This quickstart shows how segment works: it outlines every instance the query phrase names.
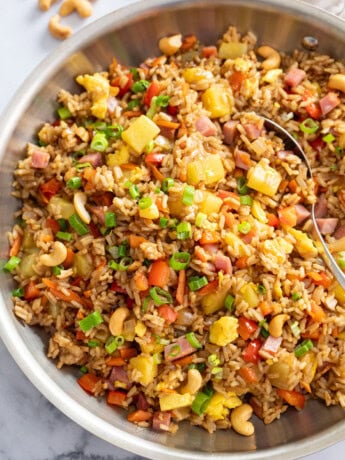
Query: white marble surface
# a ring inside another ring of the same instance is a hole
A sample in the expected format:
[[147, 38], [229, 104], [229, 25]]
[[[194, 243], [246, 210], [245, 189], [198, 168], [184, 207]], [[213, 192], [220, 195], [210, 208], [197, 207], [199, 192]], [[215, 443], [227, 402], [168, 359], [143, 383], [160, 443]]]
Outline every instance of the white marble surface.
[[[141, 460], [139, 457], [112, 446], [90, 434], [70, 420], [49, 403], [30, 383], [15, 363], [0, 340], [0, 460], [114, 460]], [[37, 0], [0, 0], [0, 113], [4, 109], [14, 92], [35, 66], [59, 44], [50, 37], [46, 29], [49, 13], [41, 14], [36, 7]], [[70, 23], [77, 29], [112, 10], [133, 2], [135, 0], [97, 0], [94, 4], [95, 13], [92, 18], [82, 21], [76, 18], [71, 18]], [[307, 457], [306, 460], [337, 460], [344, 457], [345, 441], [323, 451]], [[333, 11], [339, 14], [341, 0], [328, 0], [328, 4], [332, 4]], [[310, 0], [310, 2], [325, 5], [325, 0]]]

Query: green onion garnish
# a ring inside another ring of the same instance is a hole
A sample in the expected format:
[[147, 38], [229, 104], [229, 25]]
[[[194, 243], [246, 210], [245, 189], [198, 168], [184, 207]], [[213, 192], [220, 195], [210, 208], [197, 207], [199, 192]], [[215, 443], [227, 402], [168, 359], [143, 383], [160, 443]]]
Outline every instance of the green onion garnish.
[[181, 240], [185, 240], [186, 239], [191, 238], [192, 234], [192, 228], [190, 223], [188, 222], [180, 222], [177, 226], [177, 239]]
[[331, 143], [335, 140], [335, 136], [333, 134], [329, 133], [323, 137], [322, 136], [322, 140], [326, 143]]
[[132, 258], [127, 256], [127, 257], [122, 258], [118, 264], [118, 270], [123, 271], [127, 271], [130, 265], [132, 265], [133, 261], [133, 259]]
[[152, 152], [153, 149], [155, 144], [153, 140], [152, 140], [145, 146], [145, 150], [147, 154], [148, 153]]
[[137, 186], [138, 185], [132, 184], [129, 187], [129, 192], [131, 196], [134, 199], [138, 199], [136, 198], [140, 197], [140, 193]]
[[75, 176], [68, 180], [66, 184], [67, 186], [68, 187], [72, 189], [77, 189], [81, 187], [82, 183], [81, 178], [77, 176]]
[[161, 364], [163, 360], [162, 358], [162, 354], [160, 353], [155, 353], [151, 356], [153, 357], [153, 362], [156, 364]]
[[174, 357], [178, 356], [181, 351], [181, 349], [180, 345], [176, 344], [172, 346], [169, 352], [169, 356]]
[[235, 304], [235, 298], [230, 294], [228, 294], [225, 299], [224, 305], [227, 310], [231, 312], [234, 310]]
[[215, 378], [220, 379], [222, 378], [223, 372], [223, 368], [219, 367], [215, 367], [211, 370], [211, 374], [216, 376], [215, 377]]
[[264, 319], [259, 322], [260, 330], [260, 334], [265, 338], [267, 338], [269, 335], [269, 327], [267, 321]]
[[116, 216], [114, 212], [105, 212], [105, 226], [108, 228], [112, 228], [116, 227], [117, 223], [117, 221]]
[[141, 102], [142, 101], [138, 98], [134, 99], [133, 99], [128, 103], [127, 108], [128, 110], [132, 110], [136, 107], [140, 106]]
[[303, 296], [299, 293], [297, 292], [293, 292], [295, 293], [292, 293], [291, 297], [293, 301], [297, 301], [301, 299], [302, 297]]
[[77, 214], [72, 214], [68, 219], [69, 223], [74, 230], [78, 233], [78, 235], [82, 236], [88, 233], [89, 232], [89, 228], [88, 227], [80, 218]]
[[68, 225], [66, 220], [62, 218], [61, 218], [57, 220], [58, 223], [60, 228], [62, 231], [66, 231], [68, 229]]
[[203, 225], [207, 217], [207, 215], [201, 212], [198, 212], [195, 219], [195, 223], [196, 227], [200, 228], [204, 226]]
[[131, 90], [132, 92], [137, 93], [143, 92], [150, 86], [150, 82], [146, 80], [139, 80], [132, 85]]
[[185, 337], [189, 343], [192, 347], [198, 349], [202, 348], [202, 345], [196, 337], [194, 332], [190, 332], [186, 334]]
[[108, 354], [112, 354], [113, 352], [117, 350], [118, 346], [116, 339], [116, 337], [112, 336], [110, 336], [106, 341], [105, 346], [105, 350]]
[[79, 371], [83, 374], [89, 373], [88, 372], [88, 368], [85, 366], [81, 366], [83, 367], [80, 367]]
[[249, 188], [246, 184], [247, 182], [246, 178], [243, 176], [241, 176], [237, 178], [237, 189], [240, 195], [247, 195], [250, 189]]
[[200, 373], [204, 371], [206, 367], [206, 364], [202, 362], [203, 363], [193, 363], [188, 366], [188, 369], [197, 369]]
[[86, 332], [90, 330], [100, 324], [104, 322], [103, 318], [99, 311], [95, 311], [90, 314], [78, 322], [81, 330], [84, 332]]
[[104, 132], [97, 131], [94, 135], [90, 145], [91, 149], [92, 149], [99, 152], [103, 152], [107, 149], [109, 145], [108, 141]]
[[61, 274], [61, 273], [63, 269], [61, 266], [55, 266], [53, 267], [52, 268], [52, 273], [56, 276], [62, 275]]
[[195, 190], [193, 186], [187, 185], [186, 185], [183, 190], [182, 203], [187, 206], [191, 206], [193, 204], [194, 200]]
[[242, 234], [246, 235], [250, 232], [252, 227], [250, 223], [246, 221], [244, 221], [239, 224], [238, 225], [238, 231]]
[[82, 171], [84, 169], [90, 167], [92, 167], [91, 163], [87, 162], [83, 163], [79, 163], [75, 164], [75, 167], [78, 172]]
[[133, 75], [133, 79], [136, 80], [137, 80], [141, 77], [140, 76], [138, 69], [134, 67], [133, 67], [129, 69], [130, 73]]
[[305, 340], [295, 348], [294, 353], [297, 358], [304, 356], [305, 354], [313, 348], [313, 342], [309, 339], [307, 339]]
[[208, 356], [208, 362], [212, 367], [217, 366], [220, 364], [220, 360], [217, 356], [216, 354], [212, 354]]
[[299, 337], [301, 332], [300, 330], [298, 321], [294, 321], [291, 325], [290, 327], [291, 331], [294, 336], [295, 337]]
[[167, 95], [159, 95], [161, 96], [157, 96], [155, 102], [156, 106], [161, 107], [167, 107], [169, 105], [169, 101], [170, 97]]
[[345, 270], [345, 252], [343, 251], [338, 254], [337, 262], [339, 266], [342, 270]]
[[240, 198], [240, 204], [242, 205], [251, 206], [253, 204], [253, 200], [251, 196], [247, 195], [241, 195]]
[[168, 224], [169, 220], [168, 218], [160, 217], [159, 222], [159, 226], [162, 228], [166, 228]]
[[15, 256], [12, 256], [6, 263], [3, 268], [4, 271], [11, 272], [20, 264], [21, 260], [21, 259]]
[[257, 290], [259, 294], [264, 295], [267, 291], [267, 290], [264, 285], [259, 284], [257, 287]]
[[128, 242], [129, 241], [125, 240], [118, 246], [118, 256], [121, 257], [125, 257], [127, 255], [128, 251]]
[[65, 232], [59, 231], [56, 233], [56, 237], [61, 240], [66, 241], [71, 241], [72, 237], [72, 234], [68, 232]]
[[213, 396], [213, 389], [210, 395], [204, 392], [199, 392], [197, 393], [195, 398], [192, 403], [191, 407], [192, 411], [198, 415], [202, 415], [206, 410], [211, 400], [212, 394]]
[[153, 203], [151, 198], [147, 196], [141, 198], [138, 203], [139, 209], [143, 210], [149, 208]]
[[22, 287], [21, 287], [14, 289], [12, 292], [12, 296], [14, 297], [18, 297], [20, 298], [24, 296], [24, 288]]
[[344, 155], [344, 149], [342, 147], [338, 146], [335, 149], [336, 156], [339, 158], [342, 158]]
[[99, 341], [97, 340], [89, 340], [87, 343], [87, 344], [90, 348], [94, 348], [98, 346], [99, 346]]
[[149, 291], [151, 298], [156, 306], [158, 306], [166, 304], [171, 304], [173, 300], [171, 294], [167, 291], [166, 291], [159, 287], [151, 287]]
[[206, 276], [199, 277], [195, 276], [196, 277], [191, 277], [188, 282], [188, 285], [191, 291], [196, 291], [200, 289], [208, 284], [208, 280], [207, 280]]
[[177, 271], [185, 269], [188, 265], [190, 261], [191, 257], [189, 253], [187, 252], [175, 252], [171, 257], [169, 263], [172, 268]]
[[175, 181], [174, 180], [173, 178], [164, 178], [162, 182], [162, 188], [163, 192], [167, 193], [169, 189], [173, 186]]
[[57, 109], [58, 116], [59, 115], [60, 120], [65, 120], [71, 117], [72, 115], [72, 114], [68, 108], [63, 106], [62, 106]]
[[319, 124], [314, 120], [311, 118], [307, 118], [301, 123], [300, 123], [299, 127], [302, 132], [306, 134], [312, 134], [316, 132], [319, 128]]

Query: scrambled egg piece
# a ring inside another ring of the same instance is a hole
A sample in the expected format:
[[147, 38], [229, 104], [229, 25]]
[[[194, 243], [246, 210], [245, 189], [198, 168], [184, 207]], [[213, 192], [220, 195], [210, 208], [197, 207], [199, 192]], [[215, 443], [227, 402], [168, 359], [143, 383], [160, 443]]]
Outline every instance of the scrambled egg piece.
[[225, 346], [230, 343], [237, 339], [238, 335], [238, 318], [225, 316], [219, 319], [212, 324], [210, 328], [210, 333], [209, 338], [210, 342], [219, 346]]
[[318, 255], [318, 251], [314, 244], [313, 240], [308, 237], [304, 232], [291, 228], [286, 229], [290, 235], [291, 234], [296, 240], [295, 247], [299, 254], [305, 259], [316, 257]]
[[83, 86], [90, 95], [92, 99], [92, 103], [91, 112], [96, 118], [103, 119], [105, 118], [107, 111], [107, 100], [110, 95], [115, 95], [113, 90], [117, 90], [115, 88], [111, 88], [108, 79], [103, 76], [99, 73], [95, 73], [94, 75], [81, 75], [76, 78], [77, 83]]
[[166, 394], [162, 395], [159, 397], [160, 407], [161, 411], [166, 411], [190, 406], [194, 400], [194, 396], [188, 393], [182, 395], [177, 393], [169, 393], [171, 394]]
[[108, 167], [120, 166], [121, 165], [129, 162], [129, 150], [127, 146], [123, 145], [117, 152], [108, 154], [106, 158], [106, 162]]
[[286, 255], [291, 253], [293, 250], [293, 245], [285, 240], [284, 238], [278, 237], [274, 239], [267, 240], [262, 243], [262, 252], [267, 256], [274, 258], [277, 264], [281, 265], [281, 264], [285, 263], [286, 259]]
[[220, 393], [216, 392], [212, 397], [210, 402], [206, 410], [206, 414], [210, 416], [214, 421], [223, 420], [229, 413], [229, 409], [232, 409], [241, 405], [241, 400], [237, 397], [235, 393], [229, 391], [226, 396]]

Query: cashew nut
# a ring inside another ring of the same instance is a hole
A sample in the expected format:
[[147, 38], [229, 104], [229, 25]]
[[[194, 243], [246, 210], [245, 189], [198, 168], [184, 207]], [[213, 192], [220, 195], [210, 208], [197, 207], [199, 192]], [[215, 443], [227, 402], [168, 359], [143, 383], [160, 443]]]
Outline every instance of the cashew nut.
[[158, 45], [160, 50], [162, 51], [162, 53], [168, 56], [172, 56], [174, 54], [181, 48], [182, 44], [182, 38], [181, 34], [161, 38]]
[[109, 329], [112, 335], [115, 336], [121, 335], [123, 331], [123, 327], [124, 321], [129, 317], [130, 313], [129, 309], [125, 307], [118, 307], [113, 313], [110, 318], [109, 323]]
[[87, 195], [83, 192], [76, 192], [74, 195], [73, 202], [75, 209], [77, 213], [80, 218], [84, 223], [89, 224], [91, 220], [91, 217], [87, 210], [86, 210], [85, 206], [87, 199]]
[[192, 395], [196, 394], [201, 387], [203, 381], [202, 377], [200, 373], [197, 369], [189, 369], [188, 371], [187, 378], [187, 382], [180, 390], [180, 394], [184, 394], [188, 393]]
[[279, 314], [275, 316], [274, 316], [270, 322], [269, 325], [269, 331], [270, 335], [276, 338], [281, 337], [282, 335], [284, 323], [289, 319], [289, 315], [285, 314]]
[[57, 266], [63, 263], [65, 260], [67, 256], [67, 249], [63, 243], [58, 241], [52, 244], [52, 249], [50, 253], [41, 255], [39, 259], [40, 263], [46, 266], [50, 267]]
[[253, 412], [253, 408], [248, 404], [242, 404], [242, 405], [232, 410], [230, 419], [231, 419], [232, 428], [238, 433], [245, 436], [251, 436], [254, 432], [254, 427], [252, 423], [248, 421], [251, 417]]
[[47, 11], [52, 5], [57, 0], [39, 0], [39, 7], [41, 10], [42, 11]]
[[67, 16], [72, 13], [72, 12], [77, 11], [79, 15], [83, 18], [85, 18], [91, 16], [93, 11], [91, 5], [88, 0], [64, 0], [60, 8], [59, 13], [62, 16]]
[[339, 90], [345, 93], [345, 75], [343, 74], [333, 74], [335, 75], [331, 75], [328, 82], [328, 86], [329, 88]]
[[60, 18], [61, 19], [59, 15], [54, 15], [49, 21], [49, 30], [52, 35], [53, 36], [58, 39], [63, 40], [67, 38], [72, 34], [72, 30], [70, 27], [62, 25], [60, 22]]
[[266, 45], [265, 45], [258, 48], [257, 51], [258, 54], [265, 59], [261, 64], [261, 67], [265, 70], [267, 70], [279, 68], [281, 62], [281, 58], [279, 53], [277, 51], [270, 47]]

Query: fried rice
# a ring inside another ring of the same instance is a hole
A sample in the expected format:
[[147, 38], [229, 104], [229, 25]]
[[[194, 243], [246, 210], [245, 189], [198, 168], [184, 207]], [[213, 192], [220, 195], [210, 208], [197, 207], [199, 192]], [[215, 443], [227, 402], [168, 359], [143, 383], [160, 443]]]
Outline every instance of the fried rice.
[[[253, 412], [268, 425], [290, 407], [301, 411], [311, 397], [345, 407], [345, 294], [327, 267], [310, 218], [310, 204], [315, 203], [319, 226], [341, 268], [345, 268], [345, 197], [343, 148], [345, 144], [345, 96], [335, 82], [345, 75], [344, 65], [327, 56], [303, 49], [287, 54], [259, 44], [252, 32], [242, 36], [231, 26], [215, 46], [203, 46], [194, 35], [166, 37], [160, 41], [162, 55], [151, 57], [131, 69], [113, 59], [107, 71], [76, 77], [82, 91], [74, 95], [62, 89], [58, 95], [57, 120], [40, 127], [36, 144], [28, 143], [26, 155], [15, 170], [14, 195], [22, 201], [10, 238], [10, 257], [4, 268], [11, 273], [18, 286], [13, 290], [14, 314], [27, 325], [43, 327], [48, 333], [47, 356], [55, 361], [58, 368], [72, 366], [81, 372], [76, 382], [92, 396], [106, 399], [109, 405], [125, 408], [128, 421], [162, 431], [175, 432], [181, 419], [211, 431], [233, 428], [242, 435], [252, 435], [253, 427], [246, 431], [237, 421], [243, 409], [248, 419]], [[274, 132], [267, 132], [260, 114], [279, 123], [298, 139], [313, 168], [313, 178], [308, 177], [307, 167]]]

